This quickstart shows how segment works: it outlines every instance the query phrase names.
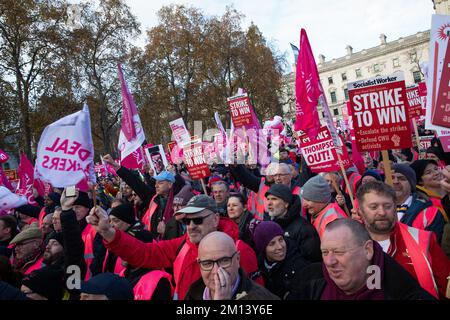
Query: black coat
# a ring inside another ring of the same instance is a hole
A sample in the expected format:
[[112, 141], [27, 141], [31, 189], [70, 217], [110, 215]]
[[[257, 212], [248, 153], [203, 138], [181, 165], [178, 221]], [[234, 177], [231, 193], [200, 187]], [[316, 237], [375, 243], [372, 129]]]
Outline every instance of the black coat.
[[[84, 253], [85, 247], [84, 242], [82, 238], [82, 231], [79, 222], [77, 221], [75, 212], [72, 209], [67, 211], [62, 211], [60, 218], [61, 222], [63, 240], [64, 244], [64, 270], [67, 270], [67, 266], [75, 265], [79, 267], [81, 272], [82, 279], [84, 279], [85, 275], [87, 271], [87, 267], [86, 262], [84, 258]], [[72, 275], [70, 274], [66, 274], [66, 277]]]
[[320, 239], [318, 234], [313, 225], [301, 216], [301, 201], [299, 197], [293, 197], [287, 212], [283, 217], [274, 219], [273, 221], [279, 224], [283, 229], [285, 233], [285, 237], [294, 241], [297, 249], [299, 251], [303, 258], [311, 262], [318, 262], [322, 261], [320, 246]]
[[[435, 300], [435, 298], [422, 288], [416, 280], [400, 265], [388, 255], [384, 253], [384, 277], [382, 283], [382, 287], [384, 291], [385, 300]], [[317, 263], [309, 266], [304, 269], [304, 279], [309, 279], [302, 282], [298, 287], [298, 289], [289, 296], [289, 300], [320, 300], [323, 292], [326, 286], [326, 281], [322, 272], [322, 263]]]
[[272, 268], [268, 269], [266, 264], [265, 253], [259, 254], [258, 261], [259, 270], [264, 279], [265, 287], [270, 291], [278, 296], [282, 299], [284, 299], [296, 288], [303, 282], [302, 277], [303, 269], [310, 264], [305, 260], [295, 248], [295, 243], [288, 239], [285, 239], [287, 246], [287, 251], [285, 259], [281, 262], [277, 262]]

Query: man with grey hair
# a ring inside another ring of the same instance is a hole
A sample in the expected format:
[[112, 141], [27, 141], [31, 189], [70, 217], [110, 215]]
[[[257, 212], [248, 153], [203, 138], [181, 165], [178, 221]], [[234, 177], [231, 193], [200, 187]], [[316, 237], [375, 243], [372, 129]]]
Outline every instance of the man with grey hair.
[[284, 163], [270, 163], [267, 168], [265, 177], [257, 177], [242, 165], [230, 165], [231, 172], [237, 181], [238, 181], [246, 188], [252, 191], [249, 196], [249, 200], [247, 209], [254, 214], [256, 219], [263, 220], [264, 215], [264, 211], [267, 206], [267, 200], [265, 196], [266, 193], [272, 184], [283, 184], [289, 187], [291, 194], [298, 197], [300, 194], [300, 186], [293, 183], [292, 180], [293, 176], [290, 167]]
[[227, 205], [228, 199], [230, 195], [230, 189], [228, 184], [224, 181], [217, 181], [212, 184], [211, 188], [212, 192], [212, 195], [216, 203], [218, 211], [220, 215], [226, 217], [227, 215]]
[[[394, 260], [384, 253], [378, 243], [372, 240], [364, 227], [357, 221], [349, 219], [339, 219], [331, 222], [327, 225], [321, 241], [321, 248], [324, 265], [316, 264], [304, 268], [305, 280], [301, 286], [298, 293], [293, 295], [292, 298], [318, 300], [430, 300], [434, 298], [419, 286], [417, 281]], [[314, 270], [316, 274], [322, 269], [322, 277], [318, 277], [308, 280], [306, 276]]]
[[197, 262], [200, 268], [202, 278], [193, 283], [190, 287], [185, 300], [279, 300], [279, 298], [271, 293], [266, 289], [249, 279], [239, 266], [240, 264], [240, 253], [237, 249], [234, 240], [228, 235], [222, 232], [215, 231], [208, 234], [201, 240], [199, 245]]

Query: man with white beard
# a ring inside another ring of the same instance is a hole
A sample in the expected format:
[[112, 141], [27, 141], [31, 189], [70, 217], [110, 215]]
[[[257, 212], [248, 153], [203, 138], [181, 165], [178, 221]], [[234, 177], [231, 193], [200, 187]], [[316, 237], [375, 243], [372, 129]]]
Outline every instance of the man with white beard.
[[293, 240], [297, 245], [299, 251], [303, 258], [311, 262], [316, 262], [321, 261], [320, 241], [318, 233], [312, 225], [300, 215], [301, 211], [301, 201], [299, 197], [292, 195], [289, 187], [283, 184], [273, 184], [265, 194], [267, 201], [265, 220], [271, 220], [279, 224], [282, 228], [284, 232], [284, 236]]

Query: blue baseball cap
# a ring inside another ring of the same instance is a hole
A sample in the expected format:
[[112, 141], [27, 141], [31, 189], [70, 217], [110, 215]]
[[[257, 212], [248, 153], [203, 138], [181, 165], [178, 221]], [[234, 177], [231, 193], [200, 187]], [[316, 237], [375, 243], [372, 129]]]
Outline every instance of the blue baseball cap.
[[162, 172], [153, 178], [157, 181], [168, 181], [174, 183], [175, 181], [175, 177], [171, 172], [167, 171], [162, 171]]
[[133, 286], [129, 281], [115, 274], [111, 273], [102, 273], [93, 277], [88, 281], [81, 281], [81, 293], [101, 295], [106, 295], [109, 300], [134, 300]]

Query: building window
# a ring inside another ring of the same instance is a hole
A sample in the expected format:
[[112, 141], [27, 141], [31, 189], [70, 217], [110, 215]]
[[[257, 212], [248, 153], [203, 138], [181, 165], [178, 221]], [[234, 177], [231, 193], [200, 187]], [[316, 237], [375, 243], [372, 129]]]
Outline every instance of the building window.
[[347, 79], [346, 73], [342, 73], [341, 76], [343, 81], [346, 81]]
[[334, 111], [333, 112], [335, 116], [339, 115], [339, 112], [337, 108], [332, 110]]
[[422, 79], [421, 72], [419, 71], [414, 71], [413, 73], [414, 83], [418, 83], [422, 81]]
[[373, 67], [374, 72], [380, 72], [381, 70], [380, 69], [380, 65], [378, 64], [374, 64]]
[[332, 77], [328, 77], [328, 82], [329, 84], [333, 84], [333, 78]]
[[348, 89], [346, 89], [348, 88], [344, 89], [344, 94], [345, 100], [348, 100], [349, 98], [348, 93]]
[[330, 92], [331, 102], [333, 103], [337, 103], [336, 94], [336, 92]]
[[359, 68], [355, 70], [356, 74], [356, 77], [361, 77], [362, 75], [361, 68], [360, 70]]
[[410, 56], [411, 62], [415, 62], [417, 58], [417, 56], [416, 52], [412, 52], [411, 54], [410, 52]]
[[393, 67], [399, 67], [400, 66], [399, 61], [399, 59], [398, 58], [394, 58], [393, 61]]

